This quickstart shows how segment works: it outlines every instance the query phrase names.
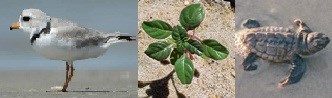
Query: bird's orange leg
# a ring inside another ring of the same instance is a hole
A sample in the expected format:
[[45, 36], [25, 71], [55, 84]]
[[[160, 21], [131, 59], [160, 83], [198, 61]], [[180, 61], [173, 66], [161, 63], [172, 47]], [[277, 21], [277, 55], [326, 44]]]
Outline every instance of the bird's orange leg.
[[75, 69], [74, 68], [72, 64], [70, 67], [70, 71], [69, 69], [70, 72], [67, 73], [69, 73], [68, 77], [69, 75], [68, 79], [68, 82], [70, 82], [72, 77], [73, 77], [74, 73], [73, 75]]
[[68, 86], [69, 81], [68, 77], [69, 69], [69, 65], [67, 61], [66, 64], [66, 78], [65, 82], [61, 91], [64, 92], [66, 92], [66, 90]]

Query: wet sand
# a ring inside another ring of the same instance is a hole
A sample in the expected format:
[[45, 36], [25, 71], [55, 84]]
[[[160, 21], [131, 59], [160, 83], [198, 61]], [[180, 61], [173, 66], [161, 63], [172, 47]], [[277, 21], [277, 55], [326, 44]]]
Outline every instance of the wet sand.
[[[279, 81], [289, 73], [289, 66], [286, 64], [268, 63], [264, 61], [257, 61], [262, 64], [259, 66], [257, 71], [249, 72], [243, 71], [241, 64], [244, 58], [236, 55], [236, 98], [328, 98], [332, 96], [332, 78], [330, 78], [332, 75], [332, 55], [331, 49], [332, 43], [330, 43], [325, 49], [305, 59], [308, 65], [306, 74], [302, 77], [301, 81], [295, 84], [287, 86], [282, 89], [277, 88]], [[332, 28], [330, 27], [332, 23], [331, 17], [332, 15], [331, 8], [332, 1], [324, 0], [265, 0], [264, 2], [261, 0], [236, 0], [236, 16], [235, 21], [237, 30], [241, 29], [239, 23], [248, 18], [253, 18], [259, 20], [262, 26], [266, 26], [270, 25], [287, 27], [293, 25], [292, 21], [297, 18], [302, 19], [314, 31], [323, 32], [332, 39]]]
[[56, 86], [61, 86], [65, 79], [65, 70], [0, 70], [0, 98], [137, 98], [137, 69], [127, 70], [115, 70], [84, 70], [76, 69], [72, 80], [69, 85], [68, 89], [66, 89], [70, 92], [45, 92], [51, 90], [51, 87]]

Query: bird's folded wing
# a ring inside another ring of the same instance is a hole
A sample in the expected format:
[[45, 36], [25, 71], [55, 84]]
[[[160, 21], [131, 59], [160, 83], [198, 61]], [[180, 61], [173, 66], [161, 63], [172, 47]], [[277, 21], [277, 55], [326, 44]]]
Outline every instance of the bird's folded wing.
[[57, 35], [56, 33], [57, 38], [63, 40], [72, 42], [78, 48], [84, 47], [87, 46], [97, 46], [102, 44], [108, 40], [109, 38], [108, 34], [96, 31], [96, 30], [91, 29], [82, 27], [74, 26], [64, 26], [60, 27], [57, 27]]

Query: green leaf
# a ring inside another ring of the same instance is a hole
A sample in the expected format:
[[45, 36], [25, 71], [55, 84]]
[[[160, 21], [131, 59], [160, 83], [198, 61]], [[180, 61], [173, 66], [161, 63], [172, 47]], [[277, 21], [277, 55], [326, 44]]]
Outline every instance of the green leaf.
[[203, 52], [206, 56], [215, 60], [221, 60], [227, 57], [229, 53], [229, 51], [222, 45], [215, 40], [211, 39], [206, 39], [202, 41], [203, 45]]
[[144, 53], [149, 56], [149, 57], [159, 61], [162, 60], [166, 59], [170, 54], [171, 52], [171, 47], [168, 45], [171, 45], [165, 42], [156, 42], [151, 44], [150, 44], [147, 49]]
[[170, 55], [170, 61], [172, 65], [175, 65], [176, 60], [180, 58], [183, 53], [182, 51], [182, 53], [177, 50], [177, 48], [174, 48]]
[[167, 23], [163, 21], [159, 20], [155, 20], [148, 22], [149, 21], [145, 21], [142, 23], [142, 27], [143, 29], [150, 37], [158, 39], [163, 39], [171, 35], [172, 33], [172, 27]]
[[172, 32], [172, 38], [177, 41], [186, 40], [188, 39], [188, 34], [185, 29], [181, 26], [177, 25], [178, 26], [175, 26]]
[[186, 45], [186, 49], [190, 52], [194, 54], [196, 54], [200, 56], [204, 53], [201, 52], [203, 51], [202, 46], [202, 45], [199, 41], [190, 39], [187, 43], [189, 44]]
[[186, 49], [186, 43], [184, 42], [178, 42], [177, 44], [177, 48], [176, 48], [178, 52], [183, 53], [184, 53], [184, 52]]
[[183, 27], [187, 29], [185, 30], [191, 30], [195, 28], [200, 25], [200, 24], [203, 20], [205, 16], [205, 14], [203, 6], [200, 4], [194, 4], [190, 5], [186, 7], [181, 11], [180, 18], [180, 22]]
[[175, 69], [177, 76], [183, 85], [184, 84], [190, 84], [193, 78], [194, 72], [194, 67], [191, 60], [185, 55], [182, 55], [177, 61], [176, 59], [175, 65]]

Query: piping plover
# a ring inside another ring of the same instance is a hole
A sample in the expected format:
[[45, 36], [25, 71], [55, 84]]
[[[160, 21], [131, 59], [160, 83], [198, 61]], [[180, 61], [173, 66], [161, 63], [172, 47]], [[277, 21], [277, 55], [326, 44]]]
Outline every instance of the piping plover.
[[15, 22], [11, 25], [10, 30], [16, 29], [20, 29], [30, 34], [30, 42], [33, 49], [40, 54], [45, 57], [52, 60], [61, 60], [66, 62], [66, 81], [62, 87], [51, 87], [59, 91], [65, 92], [71, 79], [73, 75], [74, 68], [73, 67], [73, 62], [76, 60], [81, 60], [91, 58], [95, 58], [105, 53], [112, 43], [132, 41], [135, 40], [133, 36], [127, 36], [123, 34], [119, 33], [111, 33], [101, 32], [88, 28], [79, 25], [73, 22], [51, 17], [46, 15], [47, 14], [38, 9], [24, 9], [21, 14], [18, 22]]

